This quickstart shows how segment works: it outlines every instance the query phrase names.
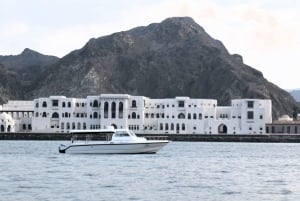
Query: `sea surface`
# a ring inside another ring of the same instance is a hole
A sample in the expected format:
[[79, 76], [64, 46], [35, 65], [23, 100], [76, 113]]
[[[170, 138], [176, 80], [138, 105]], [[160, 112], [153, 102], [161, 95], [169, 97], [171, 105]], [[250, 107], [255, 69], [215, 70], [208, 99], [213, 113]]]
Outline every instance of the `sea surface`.
[[300, 144], [265, 143], [229, 143], [207, 142], [171, 142], [159, 152], [155, 154], [129, 155], [71, 155], [58, 153], [58, 145], [63, 142], [51, 141], [0, 141], [0, 201], [29, 201], [34, 200], [45, 201], [49, 200], [62, 201], [70, 200], [74, 201], [123, 200], [235, 200], [300, 200]]

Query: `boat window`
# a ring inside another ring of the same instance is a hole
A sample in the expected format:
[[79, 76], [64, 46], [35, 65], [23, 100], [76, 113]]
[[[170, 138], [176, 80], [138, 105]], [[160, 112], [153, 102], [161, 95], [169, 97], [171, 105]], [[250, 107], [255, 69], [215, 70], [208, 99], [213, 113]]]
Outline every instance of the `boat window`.
[[126, 132], [118, 132], [114, 135], [117, 137], [126, 137], [131, 136]]

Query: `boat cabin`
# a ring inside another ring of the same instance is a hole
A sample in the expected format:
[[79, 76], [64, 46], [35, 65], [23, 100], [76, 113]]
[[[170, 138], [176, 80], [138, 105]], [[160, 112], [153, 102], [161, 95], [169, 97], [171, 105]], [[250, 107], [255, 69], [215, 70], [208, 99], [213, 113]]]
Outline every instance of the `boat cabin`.
[[112, 136], [112, 140], [110, 141], [115, 142], [123, 142], [127, 141], [125, 142], [137, 141], [141, 141], [142, 138], [138, 137], [131, 131], [127, 129], [118, 129], [120, 130], [116, 130], [116, 131]]

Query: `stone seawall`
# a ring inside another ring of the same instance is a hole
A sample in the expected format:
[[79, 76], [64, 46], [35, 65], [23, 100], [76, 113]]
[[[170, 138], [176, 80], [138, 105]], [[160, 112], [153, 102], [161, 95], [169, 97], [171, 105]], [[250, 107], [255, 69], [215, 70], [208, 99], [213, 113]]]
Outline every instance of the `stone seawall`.
[[[192, 135], [184, 134], [142, 134], [138, 134], [138, 136], [142, 136], [151, 139], [158, 140], [167, 139], [173, 141], [188, 141], [211, 142], [259, 142], [282, 143], [300, 143], [300, 135], [294, 134], [275, 134], [245, 135], [226, 135], [214, 134], [208, 135], [190, 134]], [[60, 141], [71, 140], [71, 134], [65, 133], [0, 133], [0, 140], [39, 140], [50, 141], [55, 140]], [[103, 135], [96, 136], [92, 136], [94, 140], [105, 140], [107, 136]]]

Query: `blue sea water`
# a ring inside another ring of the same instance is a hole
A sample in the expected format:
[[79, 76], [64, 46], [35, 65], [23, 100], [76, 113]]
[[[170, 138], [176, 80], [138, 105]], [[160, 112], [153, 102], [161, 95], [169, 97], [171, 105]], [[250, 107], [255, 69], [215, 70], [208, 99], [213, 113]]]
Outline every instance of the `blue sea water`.
[[106, 200], [245, 200], [300, 200], [300, 144], [227, 143], [205, 142], [171, 142], [156, 154], [130, 155], [70, 155], [58, 153], [58, 145], [62, 142], [52, 141], [0, 141], [0, 200], [9, 201], [53, 200], [58, 201], [72, 200], [76, 201], [87, 200], [91, 201]]

